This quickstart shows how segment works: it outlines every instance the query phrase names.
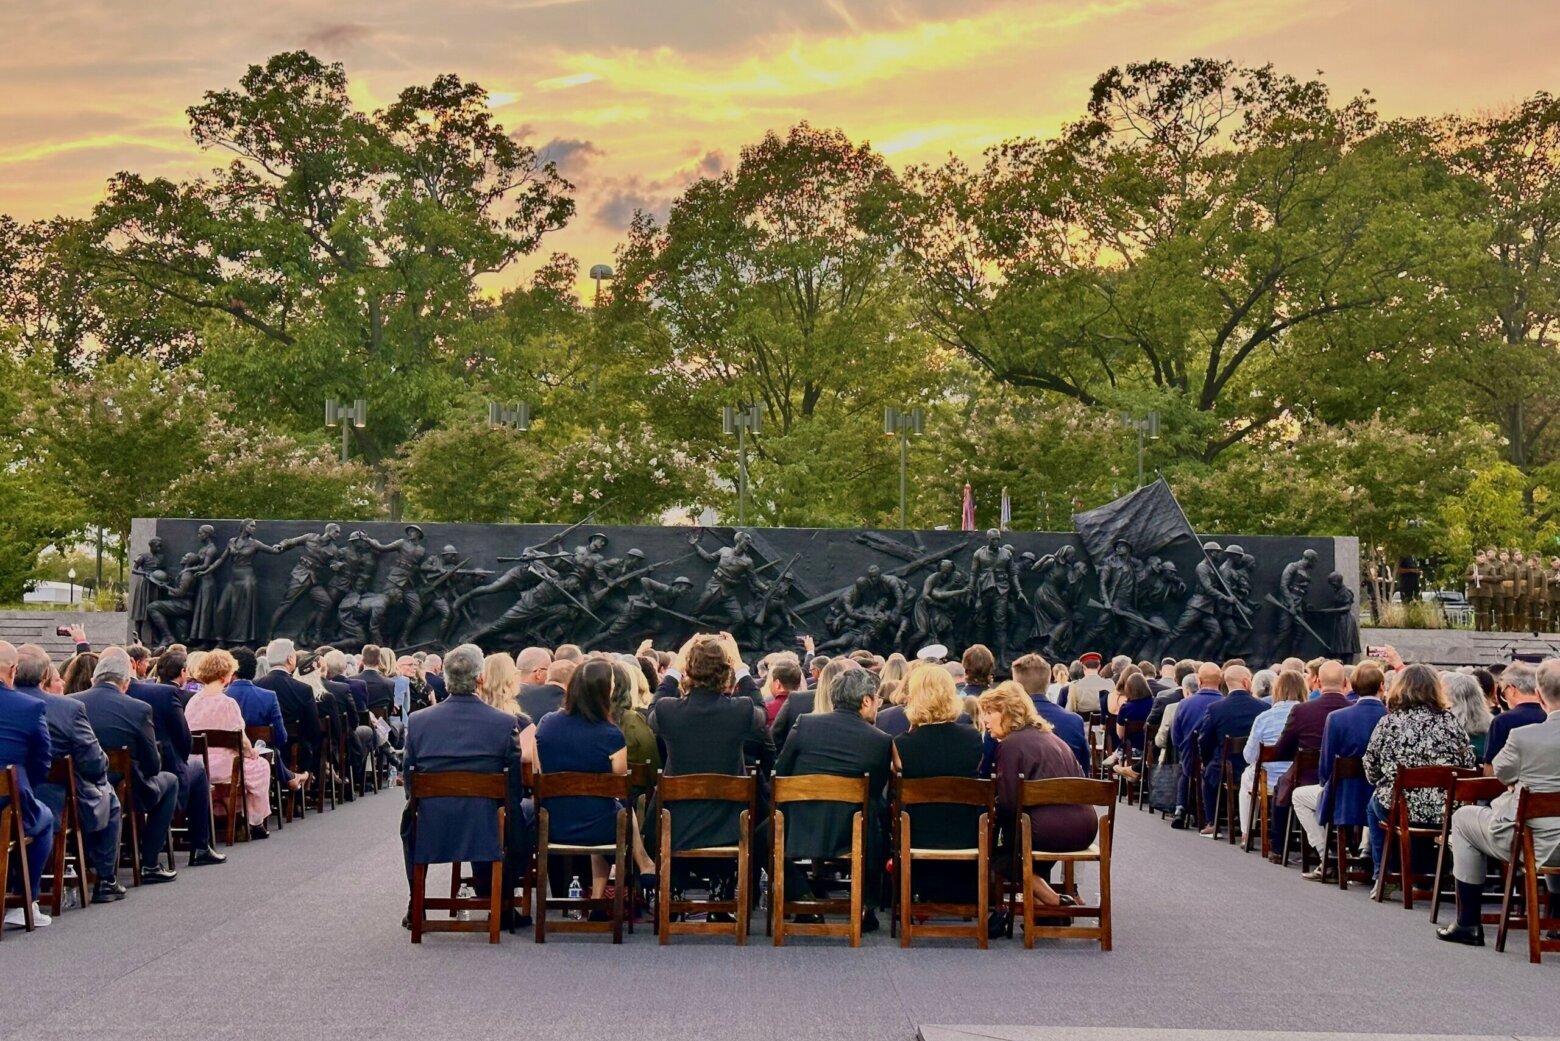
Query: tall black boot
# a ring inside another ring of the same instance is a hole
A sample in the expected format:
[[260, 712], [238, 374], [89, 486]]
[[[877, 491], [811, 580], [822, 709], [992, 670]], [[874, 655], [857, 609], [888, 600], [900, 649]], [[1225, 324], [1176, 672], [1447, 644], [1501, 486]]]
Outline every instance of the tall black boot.
[[1438, 938], [1444, 941], [1474, 946], [1484, 946], [1485, 941], [1482, 923], [1482, 885], [1456, 880], [1456, 893], [1457, 920], [1456, 924], [1436, 930]]

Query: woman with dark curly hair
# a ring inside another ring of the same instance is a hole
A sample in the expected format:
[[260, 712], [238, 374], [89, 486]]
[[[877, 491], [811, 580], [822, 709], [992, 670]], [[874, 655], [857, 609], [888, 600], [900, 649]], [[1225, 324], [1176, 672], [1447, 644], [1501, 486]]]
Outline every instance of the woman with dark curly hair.
[[967, 648], [961, 658], [961, 663], [964, 670], [964, 681], [960, 686], [960, 694], [965, 697], [978, 696], [992, 685], [996, 663], [994, 655], [986, 645], [976, 643]]

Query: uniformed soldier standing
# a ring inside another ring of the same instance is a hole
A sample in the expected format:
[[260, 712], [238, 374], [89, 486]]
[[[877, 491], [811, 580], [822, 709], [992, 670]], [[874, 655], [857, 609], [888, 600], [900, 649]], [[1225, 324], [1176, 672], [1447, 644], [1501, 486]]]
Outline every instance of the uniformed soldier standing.
[[1491, 571], [1489, 555], [1485, 550], [1479, 550], [1466, 572], [1466, 594], [1471, 606], [1477, 631], [1489, 631], [1493, 628], [1490, 616], [1491, 607], [1493, 603], [1494, 589], [1491, 579]]
[[1509, 550], [1499, 550], [1492, 572], [1496, 579], [1493, 609], [1494, 623], [1498, 630], [1507, 631], [1512, 629], [1511, 625], [1516, 583]]
[[1539, 555], [1535, 550], [1529, 556], [1525, 567], [1529, 593], [1529, 608], [1524, 617], [1523, 627], [1532, 632], [1542, 631], [1545, 627], [1547, 604], [1547, 575]]

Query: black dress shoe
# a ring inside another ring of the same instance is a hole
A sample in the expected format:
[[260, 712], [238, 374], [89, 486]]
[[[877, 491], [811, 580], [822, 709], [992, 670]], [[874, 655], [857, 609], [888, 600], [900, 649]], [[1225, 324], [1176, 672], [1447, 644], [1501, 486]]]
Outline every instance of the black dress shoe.
[[987, 935], [989, 939], [998, 939], [1007, 936], [1008, 920], [1008, 913], [1004, 911], [995, 911], [988, 916]]
[[825, 920], [823, 916], [818, 914], [798, 914], [793, 917], [793, 924], [823, 924]]
[[1183, 815], [1174, 817], [1171, 822], [1170, 827], [1175, 830], [1184, 830], [1188, 828], [1188, 819]]
[[169, 870], [159, 865], [148, 867], [143, 866], [141, 876], [141, 884], [158, 884], [171, 882], [177, 879], [177, 872]]
[[1485, 946], [1484, 932], [1482, 926], [1466, 926], [1454, 924], [1436, 930], [1437, 939], [1447, 942], [1479, 947]]
[[249, 831], [249, 838], [253, 841], [268, 839], [270, 837], [270, 833], [266, 827], [262, 825], [251, 825]]
[[872, 933], [878, 931], [880, 927], [879, 920], [874, 911], [869, 909], [862, 915], [861, 928], [862, 933]]
[[190, 866], [220, 865], [226, 862], [227, 858], [225, 854], [219, 853], [210, 847], [198, 850], [193, 853], [190, 860]]
[[112, 880], [99, 880], [92, 889], [91, 898], [92, 903], [103, 903], [121, 900], [127, 895], [127, 890], [122, 884]]
[[401, 923], [401, 927], [406, 930], [410, 931], [412, 927], [411, 922], [410, 911], [404, 915]]

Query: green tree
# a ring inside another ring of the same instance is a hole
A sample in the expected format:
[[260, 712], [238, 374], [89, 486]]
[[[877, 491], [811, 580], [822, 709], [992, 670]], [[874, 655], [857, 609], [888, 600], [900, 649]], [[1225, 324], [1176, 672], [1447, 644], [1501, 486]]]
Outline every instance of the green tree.
[[449, 74], [404, 90], [385, 110], [361, 113], [348, 97], [346, 73], [303, 52], [288, 52], [248, 69], [235, 89], [213, 91], [188, 111], [193, 138], [203, 146], [233, 153], [233, 162], [204, 179], [182, 182], [121, 172], [93, 216], [94, 262], [106, 278], [149, 310], [176, 316], [204, 339], [201, 370], [234, 395], [241, 409], [299, 431], [315, 430], [324, 398], [368, 398], [371, 422], [355, 436], [366, 457], [377, 461], [417, 431], [431, 428], [463, 375], [465, 359], [449, 349], [460, 326], [480, 310], [477, 279], [504, 270], [574, 212], [568, 183], [494, 120], [483, 89]]
[[301, 443], [288, 435], [256, 426], [223, 425], [209, 429], [201, 448], [201, 464], [176, 477], [159, 495], [156, 506], [159, 516], [301, 519], [371, 520], [383, 516], [384, 506], [371, 472], [360, 462], [341, 463], [331, 449]]
[[1415, 136], [1381, 131], [1368, 96], [1334, 104], [1324, 84], [1198, 58], [1181, 66], [1156, 61], [1109, 70], [1095, 82], [1086, 117], [1055, 140], [1019, 139], [991, 149], [979, 171], [957, 162], [911, 172], [912, 203], [904, 208], [903, 247], [917, 279], [921, 326], [1008, 384], [1093, 405], [1160, 410], [1177, 454], [1206, 463], [1284, 417], [1360, 419], [1421, 365], [1426, 304], [1440, 287], [1431, 259], [1456, 236], [1437, 224], [1444, 171]]
[[38, 402], [51, 396], [47, 361], [39, 357], [23, 358], [17, 332], [0, 325], [0, 472], [5, 473], [5, 494], [0, 497], [0, 602], [19, 602], [30, 580], [39, 577], [38, 552], [51, 545], [64, 547], [83, 529], [85, 520], [78, 501], [64, 493], [42, 458], [37, 427], [30, 421]]

